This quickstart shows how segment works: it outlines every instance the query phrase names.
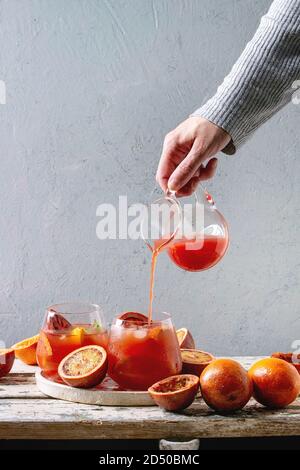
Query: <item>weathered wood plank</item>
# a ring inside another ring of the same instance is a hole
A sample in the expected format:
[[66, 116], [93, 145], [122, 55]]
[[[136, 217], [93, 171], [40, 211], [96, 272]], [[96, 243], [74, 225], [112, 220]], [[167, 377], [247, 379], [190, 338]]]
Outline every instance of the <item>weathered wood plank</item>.
[[35, 377], [30, 374], [22, 373], [16, 374], [10, 374], [7, 376], [0, 379], [0, 399], [5, 398], [25, 398], [29, 399], [34, 398], [39, 398], [43, 399], [47, 397], [41, 392], [39, 390], [36, 385]]
[[137, 408], [102, 407], [90, 405], [84, 405], [49, 399], [33, 399], [29, 400], [19, 399], [1, 399], [0, 404], [0, 439], [9, 439], [38, 439], [132, 439], [136, 438], [151, 439], [167, 438], [226, 437], [281, 436], [300, 435], [300, 399], [284, 410], [266, 410], [252, 400], [243, 411], [227, 416], [221, 416], [209, 410], [202, 400], [197, 400], [190, 408], [180, 413], [165, 412], [157, 407]]
[[[34, 373], [37, 368], [28, 366], [16, 361], [12, 374], [0, 380], [0, 439], [33, 439], [79, 439], [156, 438], [183, 439], [205, 437], [227, 437], [300, 435], [300, 399], [284, 410], [266, 410], [252, 399], [243, 411], [227, 416], [218, 415], [209, 409], [202, 400], [196, 400], [192, 406], [183, 412], [179, 413], [171, 413], [163, 411], [157, 407], [137, 408], [104, 407], [66, 402], [49, 398], [39, 392], [35, 384]], [[236, 357], [247, 369], [258, 357]]]

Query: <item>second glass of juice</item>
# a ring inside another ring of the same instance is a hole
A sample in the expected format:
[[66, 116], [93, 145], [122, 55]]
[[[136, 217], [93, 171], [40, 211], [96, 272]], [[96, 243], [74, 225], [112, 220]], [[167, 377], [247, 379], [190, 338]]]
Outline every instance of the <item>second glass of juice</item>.
[[164, 313], [158, 316], [154, 315], [150, 324], [148, 321], [135, 323], [117, 318], [113, 323], [111, 327], [108, 351], [109, 367], [108, 374], [121, 388], [129, 390], [146, 390], [154, 383], [164, 378], [181, 373], [181, 366], [182, 368], [180, 349], [174, 328], [169, 314]]
[[101, 346], [107, 349], [108, 339], [107, 329], [106, 329], [102, 312], [99, 306], [95, 304], [77, 303], [65, 303], [51, 306], [46, 309], [46, 313], [39, 339], [37, 347], [37, 360], [40, 367], [45, 375], [54, 379], [58, 378], [57, 373], [58, 365], [65, 356], [76, 349], [84, 346], [96, 344]]

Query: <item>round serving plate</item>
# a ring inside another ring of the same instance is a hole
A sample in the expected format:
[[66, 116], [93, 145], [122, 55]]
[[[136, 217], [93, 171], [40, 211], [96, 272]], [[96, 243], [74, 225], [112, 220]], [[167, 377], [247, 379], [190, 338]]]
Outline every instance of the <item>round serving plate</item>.
[[152, 406], [156, 405], [147, 391], [128, 391], [118, 390], [118, 386], [109, 378], [107, 378], [97, 387], [90, 389], [86, 389], [74, 388], [67, 385], [50, 380], [43, 376], [42, 372], [38, 370], [35, 375], [37, 387], [44, 394], [54, 398], [86, 404], [89, 404], [105, 406]]

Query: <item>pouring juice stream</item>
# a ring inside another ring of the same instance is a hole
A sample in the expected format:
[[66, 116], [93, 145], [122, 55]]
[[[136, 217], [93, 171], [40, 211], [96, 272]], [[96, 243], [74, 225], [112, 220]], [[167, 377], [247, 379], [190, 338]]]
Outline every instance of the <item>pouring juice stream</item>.
[[163, 240], [158, 240], [158, 241], [154, 243], [154, 247], [153, 248], [149, 246], [152, 252], [151, 260], [150, 281], [149, 299], [148, 316], [148, 323], [150, 324], [152, 320], [153, 300], [154, 294], [154, 290], [155, 274], [157, 262], [157, 258], [159, 254], [173, 239], [174, 235], [172, 235], [169, 239]]

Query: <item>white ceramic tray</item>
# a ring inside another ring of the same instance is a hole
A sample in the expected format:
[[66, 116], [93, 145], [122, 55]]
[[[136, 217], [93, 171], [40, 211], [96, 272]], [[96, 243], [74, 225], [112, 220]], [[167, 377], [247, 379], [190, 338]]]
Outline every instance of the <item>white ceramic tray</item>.
[[40, 370], [35, 373], [37, 388], [43, 393], [51, 397], [64, 400], [86, 404], [91, 404], [105, 406], [154, 406], [155, 404], [148, 392], [142, 391], [122, 391], [117, 389], [117, 385], [108, 377], [97, 387], [90, 389], [86, 389], [74, 388], [45, 378]]

